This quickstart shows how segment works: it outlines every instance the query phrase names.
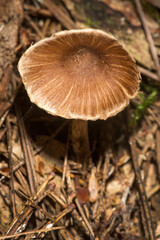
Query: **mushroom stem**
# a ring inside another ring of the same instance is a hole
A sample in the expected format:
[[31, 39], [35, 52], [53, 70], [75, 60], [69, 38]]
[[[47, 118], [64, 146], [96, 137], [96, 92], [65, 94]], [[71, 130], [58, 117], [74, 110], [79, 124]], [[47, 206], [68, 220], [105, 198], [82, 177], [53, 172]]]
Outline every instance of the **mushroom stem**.
[[88, 161], [86, 160], [89, 160], [90, 152], [89, 142], [88, 131], [88, 121], [75, 119], [73, 120], [72, 121], [71, 131], [72, 137], [72, 144], [73, 150], [76, 155], [77, 161], [88, 165]]

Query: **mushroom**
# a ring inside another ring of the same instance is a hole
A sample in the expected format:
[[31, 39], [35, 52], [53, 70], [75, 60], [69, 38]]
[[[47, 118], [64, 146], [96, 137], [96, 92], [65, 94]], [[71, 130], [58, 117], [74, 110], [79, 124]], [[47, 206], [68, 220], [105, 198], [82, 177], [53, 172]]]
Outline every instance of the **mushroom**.
[[81, 30], [76, 30], [62, 31], [55, 34], [48, 38], [46, 38], [33, 45], [24, 53], [19, 62], [18, 67], [20, 74], [31, 101], [49, 113], [69, 119], [74, 119], [72, 122], [73, 145], [78, 158], [87, 158], [89, 151], [89, 144], [87, 132], [87, 120], [106, 119], [117, 114], [125, 108], [129, 103], [130, 99], [134, 98], [138, 91], [140, 80], [140, 74], [138, 69], [134, 60], [118, 41], [112, 36], [100, 30], [90, 29], [83, 29]]

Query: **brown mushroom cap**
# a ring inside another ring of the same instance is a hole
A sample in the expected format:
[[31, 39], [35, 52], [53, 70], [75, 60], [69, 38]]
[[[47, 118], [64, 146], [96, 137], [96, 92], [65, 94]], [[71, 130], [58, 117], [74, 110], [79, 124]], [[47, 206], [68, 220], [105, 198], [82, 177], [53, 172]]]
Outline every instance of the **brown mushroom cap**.
[[115, 115], [122, 110], [129, 104], [129, 100], [135, 96], [139, 88], [140, 76], [139, 71], [134, 60], [124, 48], [119, 43], [116, 39], [102, 31], [90, 29], [76, 30], [64, 31], [54, 34], [52, 37], [44, 39], [33, 45], [24, 53], [19, 62], [18, 67], [26, 89], [31, 100], [41, 108], [53, 115], [57, 115], [66, 118], [81, 119], [88, 120], [105, 119]]

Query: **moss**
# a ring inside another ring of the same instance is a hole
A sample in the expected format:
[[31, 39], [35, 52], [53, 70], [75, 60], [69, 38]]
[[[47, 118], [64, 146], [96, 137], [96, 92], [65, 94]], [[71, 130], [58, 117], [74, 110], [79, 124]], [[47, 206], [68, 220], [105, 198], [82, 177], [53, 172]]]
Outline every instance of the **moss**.
[[101, 5], [100, 2], [95, 1], [91, 0], [93, 1], [90, 0], [88, 1], [86, 1], [85, 8], [90, 11], [91, 10], [95, 10], [96, 12], [104, 10], [103, 9], [102, 3]]
[[85, 21], [86, 25], [89, 25], [87, 26], [92, 27], [99, 28], [100, 25], [100, 21], [97, 20], [93, 20], [89, 17], [87, 17]]
[[147, 109], [150, 105], [153, 105], [156, 100], [158, 92], [157, 88], [153, 87], [149, 85], [145, 85], [143, 84], [144, 87], [147, 93], [148, 93], [146, 97], [144, 93], [139, 93], [140, 101], [137, 105], [136, 103], [136, 108], [132, 118], [130, 122], [130, 124], [131, 126], [136, 125], [138, 121], [142, 116]]
[[75, 7], [75, 9], [79, 16], [80, 14], [81, 17], [85, 15], [84, 10], [82, 6], [78, 4], [76, 4]]
[[112, 25], [116, 24], [116, 22], [114, 16], [112, 17], [113, 16], [109, 16], [105, 18], [105, 23], [108, 25]]
[[88, 11], [89, 10], [91, 9], [91, 2], [87, 1], [85, 7]]
[[145, 0], [142, 0], [142, 5], [144, 12], [154, 19], [154, 20], [158, 21], [156, 20], [160, 20], [160, 16], [159, 12], [155, 7], [150, 4]]

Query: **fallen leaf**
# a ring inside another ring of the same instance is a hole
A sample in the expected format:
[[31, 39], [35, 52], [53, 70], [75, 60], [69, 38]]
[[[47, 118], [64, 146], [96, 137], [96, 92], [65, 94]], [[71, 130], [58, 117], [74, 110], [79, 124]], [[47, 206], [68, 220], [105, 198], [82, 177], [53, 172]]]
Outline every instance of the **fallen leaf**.
[[91, 173], [91, 175], [89, 179], [89, 188], [90, 196], [89, 198], [90, 202], [95, 202], [97, 200], [98, 196], [98, 184], [96, 176], [96, 168], [94, 168], [96, 167], [92, 168]]
[[38, 154], [35, 158], [36, 162], [35, 167], [36, 171], [42, 176], [44, 176], [45, 170], [45, 162], [41, 156], [39, 155]]

